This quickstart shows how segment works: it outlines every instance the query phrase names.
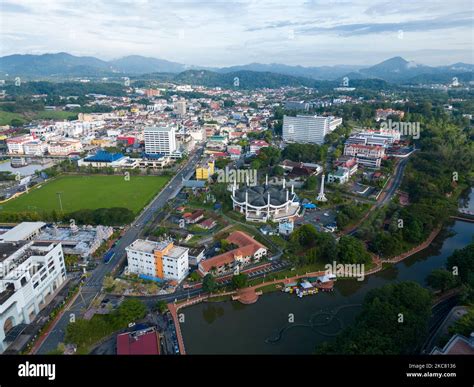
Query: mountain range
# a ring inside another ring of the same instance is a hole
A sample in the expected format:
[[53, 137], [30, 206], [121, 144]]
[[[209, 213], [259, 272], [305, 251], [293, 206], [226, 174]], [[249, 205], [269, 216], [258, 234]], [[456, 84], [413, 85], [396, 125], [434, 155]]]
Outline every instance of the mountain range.
[[293, 77], [296, 83], [304, 78], [315, 80], [339, 80], [346, 76], [351, 80], [372, 79], [379, 79], [393, 83], [446, 82], [456, 75], [462, 81], [473, 80], [474, 64], [456, 63], [451, 65], [434, 67], [416, 63], [400, 57], [394, 57], [372, 66], [357, 66], [343, 65], [312, 67], [294, 66], [274, 63], [268, 64], [252, 63], [244, 65], [219, 68], [192, 66], [156, 58], [134, 55], [108, 61], [88, 56], [76, 56], [66, 53], [36, 55], [23, 55], [17, 54], [0, 57], [0, 77], [13, 77], [18, 76], [30, 79], [89, 77], [113, 77], [128, 76], [137, 78], [147, 74], [160, 73], [178, 74], [183, 73], [189, 73], [181, 78], [194, 77], [197, 73], [187, 70], [203, 70], [215, 73], [214, 78], [219, 80], [219, 75], [253, 72], [278, 74]]

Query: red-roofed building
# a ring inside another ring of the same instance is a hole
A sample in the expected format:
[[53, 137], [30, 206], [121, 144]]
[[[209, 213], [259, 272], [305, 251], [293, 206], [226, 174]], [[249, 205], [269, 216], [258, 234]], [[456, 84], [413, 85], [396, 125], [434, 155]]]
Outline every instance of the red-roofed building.
[[117, 337], [117, 355], [160, 355], [160, 340], [158, 332], [153, 328], [148, 328], [148, 329], [120, 334]]
[[474, 331], [469, 338], [466, 337], [460, 334], [453, 335], [444, 348], [434, 347], [431, 353], [433, 355], [474, 355]]
[[188, 224], [194, 224], [198, 222], [204, 218], [204, 211], [202, 210], [198, 210], [194, 212], [189, 216], [186, 216], [186, 214], [183, 216]]
[[243, 266], [247, 265], [252, 262], [257, 262], [263, 257], [267, 255], [267, 248], [262, 244], [254, 239], [249, 235], [241, 231], [235, 231], [228, 236], [226, 240], [231, 243], [238, 246], [237, 248], [206, 260], [201, 261], [198, 266], [200, 274], [204, 276], [210, 272], [215, 270], [215, 275], [221, 275], [233, 271], [235, 266], [239, 264]]
[[250, 143], [250, 153], [253, 154], [258, 154], [258, 153], [262, 148], [269, 147], [269, 145], [266, 141], [262, 140], [255, 140]]
[[204, 229], [210, 230], [211, 229], [215, 227], [217, 223], [212, 219], [207, 219], [198, 224], [198, 226]]

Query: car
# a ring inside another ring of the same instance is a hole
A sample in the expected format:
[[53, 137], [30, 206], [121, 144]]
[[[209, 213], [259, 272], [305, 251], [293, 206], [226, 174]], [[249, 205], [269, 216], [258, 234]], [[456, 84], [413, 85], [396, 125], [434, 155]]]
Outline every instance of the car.
[[325, 212], [323, 215], [327, 217], [329, 217], [329, 213]]

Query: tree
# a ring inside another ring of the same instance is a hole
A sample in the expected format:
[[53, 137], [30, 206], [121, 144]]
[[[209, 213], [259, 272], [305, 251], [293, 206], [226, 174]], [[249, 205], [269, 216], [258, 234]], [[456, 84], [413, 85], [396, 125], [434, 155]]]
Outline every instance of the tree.
[[463, 316], [452, 325], [449, 329], [449, 333], [453, 335], [458, 334], [464, 335], [465, 337], [469, 337], [474, 330], [474, 307], [470, 306], [468, 309], [468, 313]]
[[207, 273], [203, 279], [202, 288], [205, 292], [211, 293], [215, 291], [217, 287], [217, 284], [213, 275]]
[[318, 354], [414, 354], [419, 347], [423, 343], [428, 332], [428, 324], [431, 314], [431, 297], [430, 292], [414, 282], [401, 282], [394, 284], [390, 284], [378, 289], [371, 290], [366, 296], [364, 300], [361, 313], [357, 317], [355, 323], [339, 334], [335, 341], [323, 345], [316, 350]]
[[162, 300], [160, 300], [155, 304], [154, 309], [160, 313], [163, 314], [168, 310], [168, 307], [166, 302]]
[[454, 278], [451, 272], [443, 269], [438, 269], [433, 271], [427, 276], [426, 281], [428, 285], [435, 290], [439, 290], [442, 292], [454, 286], [455, 282]]
[[362, 264], [370, 262], [370, 254], [366, 250], [363, 242], [356, 238], [348, 235], [345, 235], [340, 238], [338, 245], [337, 253], [338, 261], [342, 263]]
[[297, 245], [297, 249], [299, 246], [306, 247], [311, 245], [315, 242], [316, 236], [318, 233], [315, 227], [311, 224], [304, 224], [294, 231], [290, 236], [290, 242]]
[[232, 278], [232, 285], [234, 289], [238, 289], [242, 288], [246, 286], [248, 281], [248, 276], [245, 274], [243, 273], [239, 273], [241, 274], [234, 275]]
[[134, 298], [128, 298], [122, 302], [117, 311], [117, 315], [116, 317], [118, 321], [122, 324], [127, 324], [133, 321], [140, 319], [144, 317], [147, 309], [143, 302], [138, 299]]
[[464, 248], [459, 250], [455, 250], [453, 254], [448, 258], [446, 265], [447, 269], [458, 274], [460, 279], [462, 283], [474, 288], [474, 242], [472, 242]]
[[111, 292], [114, 289], [115, 285], [115, 281], [113, 277], [109, 275], [104, 278], [103, 284], [104, 288], [107, 292]]

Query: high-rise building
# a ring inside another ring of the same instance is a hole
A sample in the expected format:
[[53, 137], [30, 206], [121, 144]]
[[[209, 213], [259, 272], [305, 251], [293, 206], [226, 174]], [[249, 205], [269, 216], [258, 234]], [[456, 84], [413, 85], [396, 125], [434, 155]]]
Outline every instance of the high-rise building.
[[0, 353], [4, 351], [9, 344], [10, 339], [9, 333], [17, 325], [31, 323], [36, 316], [52, 299], [55, 292], [62, 285], [66, 278], [66, 274], [63, 251], [60, 243], [46, 242], [21, 241], [17, 242], [0, 243]]
[[177, 149], [176, 140], [176, 132], [174, 127], [158, 127], [154, 126], [145, 128], [144, 132], [145, 148], [145, 153], [150, 154], [160, 154], [168, 156], [172, 155]]
[[176, 101], [174, 105], [175, 105], [175, 112], [178, 116], [182, 117], [186, 115], [186, 101], [184, 100], [178, 100], [180, 101]]
[[189, 271], [188, 253], [188, 249], [180, 246], [174, 246], [173, 242], [167, 241], [159, 242], [148, 240], [144, 240], [138, 239], [126, 248], [129, 272], [163, 280], [174, 280], [179, 282], [185, 278]]
[[342, 122], [342, 118], [340, 118], [329, 116], [298, 115], [295, 117], [285, 115], [283, 122], [283, 140], [289, 142], [322, 144], [326, 135], [338, 127]]

